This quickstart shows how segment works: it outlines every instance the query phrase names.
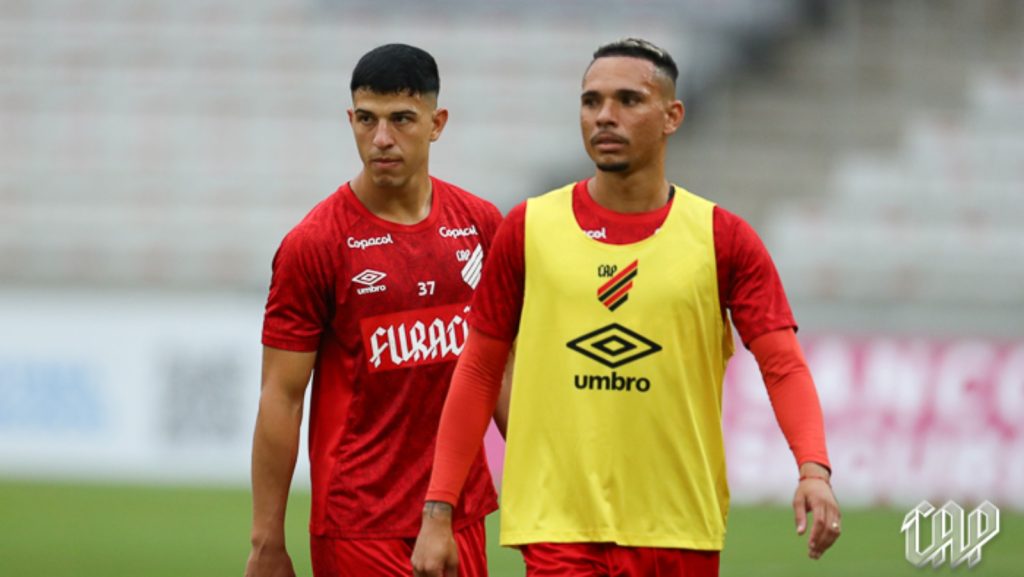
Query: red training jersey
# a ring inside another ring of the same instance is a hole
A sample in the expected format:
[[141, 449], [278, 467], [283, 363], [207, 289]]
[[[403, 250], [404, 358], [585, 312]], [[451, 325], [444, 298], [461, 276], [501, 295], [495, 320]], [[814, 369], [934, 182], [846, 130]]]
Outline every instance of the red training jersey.
[[[294, 351], [316, 351], [310, 418], [309, 446], [313, 493], [310, 529], [314, 535], [338, 538], [413, 538], [418, 534], [421, 508], [426, 494], [438, 424], [456, 360], [465, 343], [470, 300], [501, 217], [495, 206], [449, 183], [431, 177], [433, 195], [429, 217], [413, 226], [380, 220], [359, 201], [347, 183], [314, 208], [284, 239], [273, 260], [273, 275], [265, 313], [262, 342], [265, 346]], [[482, 449], [475, 459], [455, 515], [457, 530], [497, 509], [496, 495]]]
[[[746, 346], [760, 335], [776, 330], [796, 327], [780, 278], [768, 252], [753, 228], [740, 217], [716, 205], [713, 210], [713, 232], [717, 269], [718, 288], [723, 317], [729, 312], [743, 342]], [[512, 209], [499, 229], [479, 287], [474, 297], [470, 323], [477, 329], [493, 337], [511, 341], [517, 336], [523, 302], [525, 275], [524, 243], [526, 205], [525, 201]], [[641, 213], [619, 213], [600, 206], [590, 197], [586, 180], [576, 183], [573, 192], [573, 209], [578, 224], [590, 237], [612, 244], [626, 244], [639, 241], [655, 233], [667, 216], [672, 201], [657, 210]]]

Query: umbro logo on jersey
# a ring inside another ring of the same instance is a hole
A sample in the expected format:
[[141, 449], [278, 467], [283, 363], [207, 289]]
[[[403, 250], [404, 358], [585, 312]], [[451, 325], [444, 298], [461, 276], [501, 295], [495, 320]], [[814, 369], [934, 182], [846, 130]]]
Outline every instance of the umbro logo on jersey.
[[450, 228], [443, 226], [438, 229], [439, 235], [444, 238], [450, 238], [454, 239], [471, 236], [478, 236], [478, 232], [474, 224], [464, 228]]
[[475, 289], [480, 280], [482, 268], [483, 256], [483, 250], [481, 245], [477, 244], [470, 255], [466, 263], [462, 269], [461, 274], [462, 278], [467, 285]]
[[633, 262], [623, 269], [614, 273], [611, 279], [597, 289], [597, 296], [600, 302], [610, 310], [614, 311], [628, 300], [629, 293], [633, 286], [633, 279], [638, 275], [638, 260], [634, 260]]
[[371, 293], [381, 292], [385, 291], [387, 287], [382, 284], [380, 285], [376, 284], [387, 276], [385, 273], [371, 269], [366, 269], [351, 279], [354, 282], [365, 286], [356, 289], [356, 293], [361, 295]]
[[612, 323], [576, 338], [566, 343], [567, 347], [610, 368], [616, 368], [663, 350], [661, 346], [637, 333], [617, 323]]
[[347, 237], [347, 246], [355, 249], [364, 250], [367, 248], [377, 246], [393, 244], [394, 242], [392, 237], [389, 232], [383, 236], [366, 238], [367, 239], [357, 239], [353, 237]]

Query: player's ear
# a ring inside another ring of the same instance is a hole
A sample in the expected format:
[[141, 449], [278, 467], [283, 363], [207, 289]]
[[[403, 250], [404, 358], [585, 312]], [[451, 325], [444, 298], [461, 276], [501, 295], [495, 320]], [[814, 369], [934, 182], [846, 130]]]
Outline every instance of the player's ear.
[[352, 108], [348, 108], [350, 109], [347, 109], [347, 114], [348, 120], [351, 126], [354, 122], [354, 112]]
[[441, 135], [448, 120], [448, 110], [445, 108], [436, 108], [432, 114], [432, 128], [430, 138], [431, 142], [437, 141]]
[[670, 102], [666, 112], [666, 123], [664, 133], [666, 137], [676, 132], [682, 123], [685, 116], [685, 108], [683, 104], [680, 100], [674, 100]]

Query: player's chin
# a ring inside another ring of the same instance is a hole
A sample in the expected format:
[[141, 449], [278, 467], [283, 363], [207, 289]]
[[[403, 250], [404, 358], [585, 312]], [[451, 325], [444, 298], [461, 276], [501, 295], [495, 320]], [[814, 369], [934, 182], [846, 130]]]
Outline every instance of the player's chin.
[[610, 172], [614, 173], [621, 172], [625, 172], [629, 170], [630, 164], [629, 160], [622, 155], [597, 152], [592, 150], [591, 153], [591, 158], [598, 170], [605, 172]]
[[595, 163], [598, 170], [609, 173], [619, 173], [626, 172], [630, 169], [630, 164], [628, 161], [616, 160], [599, 160]]
[[375, 186], [382, 188], [399, 188], [405, 185], [409, 178], [403, 175], [375, 173], [370, 175]]

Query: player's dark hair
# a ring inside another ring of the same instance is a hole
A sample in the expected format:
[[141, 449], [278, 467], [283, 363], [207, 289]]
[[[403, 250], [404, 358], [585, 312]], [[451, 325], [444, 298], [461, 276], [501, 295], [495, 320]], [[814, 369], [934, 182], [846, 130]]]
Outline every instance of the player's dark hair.
[[438, 68], [435, 59], [427, 52], [419, 48], [404, 44], [393, 43], [380, 46], [363, 55], [353, 71], [350, 86], [352, 94], [361, 88], [380, 94], [388, 94], [403, 93], [413, 95], [438, 95], [440, 88]]
[[678, 68], [672, 57], [667, 51], [644, 39], [628, 37], [600, 46], [593, 54], [592, 62], [603, 57], [622, 56], [639, 58], [652, 62], [656, 68], [671, 80], [674, 86], [678, 77]]

